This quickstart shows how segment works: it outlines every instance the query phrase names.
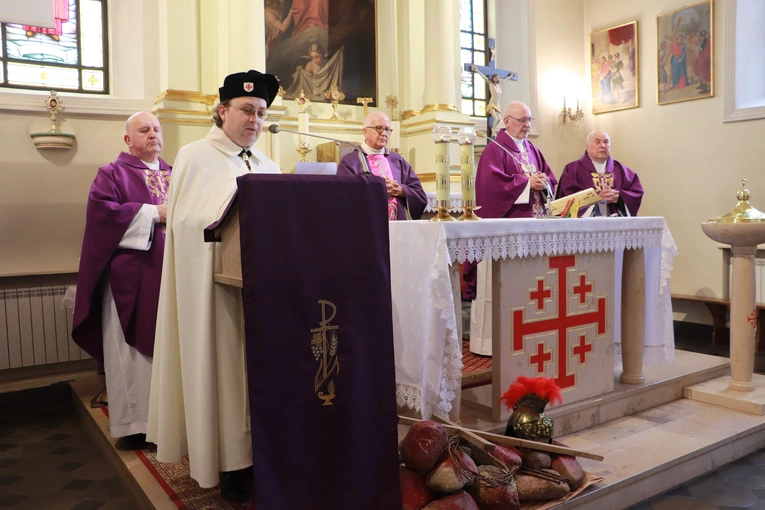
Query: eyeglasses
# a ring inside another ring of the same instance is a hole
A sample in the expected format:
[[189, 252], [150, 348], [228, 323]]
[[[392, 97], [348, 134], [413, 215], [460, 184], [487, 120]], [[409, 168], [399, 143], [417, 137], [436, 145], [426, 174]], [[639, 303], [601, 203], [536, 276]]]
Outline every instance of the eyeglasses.
[[388, 135], [392, 133], [393, 129], [384, 127], [382, 126], [368, 126], [364, 128], [374, 129], [378, 134], [382, 134], [384, 133]]
[[268, 117], [268, 112], [265, 110], [257, 110], [250, 108], [242, 108], [232, 105], [228, 105], [242, 113], [248, 120], [255, 116], [260, 120], [266, 120]]
[[530, 123], [535, 119], [532, 117], [517, 118], [508, 115], [507, 117], [511, 118], [517, 121], [522, 124]]

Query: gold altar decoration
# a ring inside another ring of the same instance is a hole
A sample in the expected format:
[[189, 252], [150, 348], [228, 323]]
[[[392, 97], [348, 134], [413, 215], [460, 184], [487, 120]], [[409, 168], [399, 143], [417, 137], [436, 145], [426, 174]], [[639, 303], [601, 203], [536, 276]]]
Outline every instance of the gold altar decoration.
[[460, 129], [458, 133], [458, 141], [460, 145], [461, 175], [461, 189], [463, 213], [458, 219], [460, 221], [477, 221], [482, 219], [473, 212], [481, 207], [476, 205], [475, 177], [474, 166], [474, 146], [477, 136], [473, 127], [466, 126]]
[[339, 90], [336, 84], [333, 84], [331, 88], [323, 94], [325, 97], [330, 100], [333, 109], [333, 113], [331, 119], [335, 120], [339, 119], [337, 112], [338, 103], [345, 98], [345, 94]]
[[294, 100], [298, 105], [300, 109], [300, 113], [305, 112], [305, 109], [311, 101], [306, 96], [305, 98], [304, 90], [301, 90], [300, 95]]
[[368, 114], [368, 104], [372, 102], [373, 102], [373, 98], [369, 97], [358, 97], [357, 100], [357, 104], [362, 104], [363, 106], [363, 115], [365, 118]]
[[46, 132], [31, 133], [30, 135], [36, 148], [61, 149], [70, 149], [76, 139], [75, 135], [61, 132], [56, 123], [56, 115], [64, 106], [62, 99], [58, 97], [56, 91], [52, 91], [46, 99], [44, 103], [46, 108], [50, 114], [51, 128]]
[[746, 177], [742, 178], [742, 187], [737, 193], [738, 204], [729, 212], [715, 218], [709, 220], [710, 223], [740, 223], [761, 222], [765, 222], [765, 214], [750, 205], [749, 200], [751, 196], [749, 191], [746, 187]]
[[385, 99], [385, 104], [390, 110], [390, 121], [396, 120], [396, 112], [398, 108], [399, 104], [397, 96], [393, 95], [388, 95]]
[[432, 137], [436, 146], [435, 152], [436, 196], [436, 206], [437, 214], [429, 221], [456, 221], [449, 215], [450, 197], [450, 183], [449, 144], [451, 140], [452, 131], [450, 126], [442, 124], [438, 124], [433, 128]]
[[284, 88], [281, 85], [281, 83], [278, 77], [279, 76], [275, 76], [276, 79], [279, 84], [279, 88], [277, 92], [277, 96], [282, 97], [284, 96], [286, 92]]

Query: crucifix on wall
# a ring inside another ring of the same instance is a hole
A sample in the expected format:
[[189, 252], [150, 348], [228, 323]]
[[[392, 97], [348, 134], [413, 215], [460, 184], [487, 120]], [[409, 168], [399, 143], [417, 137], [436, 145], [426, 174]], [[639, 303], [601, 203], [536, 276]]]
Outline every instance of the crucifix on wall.
[[495, 59], [496, 55], [495, 46], [495, 39], [489, 38], [489, 47], [491, 54], [491, 59], [488, 66], [483, 66], [465, 62], [464, 67], [465, 71], [477, 74], [487, 83], [489, 89], [490, 95], [487, 106], [486, 111], [489, 116], [489, 128], [491, 131], [491, 136], [496, 137], [502, 125], [502, 113], [500, 110], [501, 85], [507, 80], [517, 81], [518, 77], [516, 72], [496, 68]]

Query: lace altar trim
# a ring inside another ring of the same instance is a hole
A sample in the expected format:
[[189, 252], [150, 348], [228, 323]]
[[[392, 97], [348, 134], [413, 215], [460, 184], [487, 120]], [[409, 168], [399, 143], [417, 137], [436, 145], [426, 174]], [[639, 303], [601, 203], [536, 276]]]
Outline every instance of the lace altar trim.
[[429, 295], [445, 324], [446, 329], [439, 397], [435, 410], [422, 409], [423, 419], [428, 419], [433, 412], [443, 417], [447, 417], [452, 409], [452, 403], [461, 384], [463, 363], [462, 362], [462, 351], [458, 337], [456, 311], [449, 272], [450, 261], [444, 237], [440, 237], [436, 252], [436, 259], [431, 269]]
[[419, 387], [398, 383], [396, 385], [396, 399], [398, 407], [404, 407], [421, 410], [422, 392]]
[[469, 238], [449, 239], [447, 244], [451, 260], [459, 262], [482, 260], [488, 256], [496, 260], [519, 257], [548, 256], [570, 253], [587, 253], [613, 251], [621, 249], [636, 249], [652, 246], [662, 246], [666, 228], [611, 231], [598, 231], [531, 233], [512, 233], [495, 236], [480, 236]]
[[[460, 194], [452, 194], [450, 197], [450, 206], [448, 212], [455, 213], [462, 212], [462, 200]], [[427, 192], [427, 204], [424, 211], [426, 212], [433, 213], [437, 212], [436, 207], [436, 196], [434, 192]]]

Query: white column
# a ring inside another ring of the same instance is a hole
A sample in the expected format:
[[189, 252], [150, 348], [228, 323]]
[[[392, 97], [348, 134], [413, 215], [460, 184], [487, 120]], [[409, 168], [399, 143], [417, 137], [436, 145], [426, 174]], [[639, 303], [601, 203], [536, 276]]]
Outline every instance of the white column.
[[198, 22], [196, 0], [160, 0], [158, 12], [159, 24], [158, 28], [161, 35], [158, 51], [160, 58], [160, 90], [179, 90], [200, 92], [200, 62], [199, 39], [196, 32]]
[[425, 111], [429, 105], [459, 105], [457, 96], [459, 76], [459, 5], [457, 0], [441, 0], [437, 1], [426, 1], [425, 6], [425, 101]]
[[756, 310], [755, 268], [754, 256], [758, 246], [740, 246], [732, 245], [732, 270], [730, 324], [730, 344], [731, 378], [728, 389], [745, 392], [754, 390], [753, 374], [755, 354]]

